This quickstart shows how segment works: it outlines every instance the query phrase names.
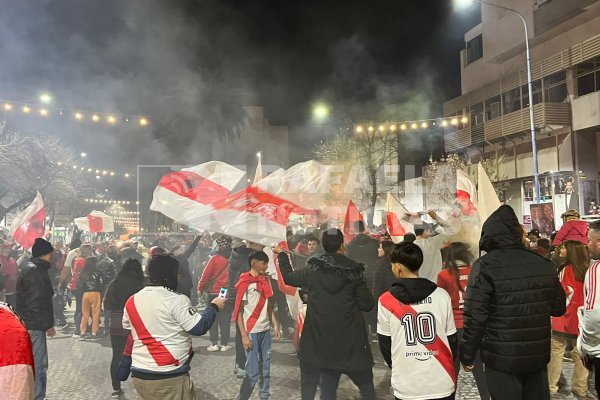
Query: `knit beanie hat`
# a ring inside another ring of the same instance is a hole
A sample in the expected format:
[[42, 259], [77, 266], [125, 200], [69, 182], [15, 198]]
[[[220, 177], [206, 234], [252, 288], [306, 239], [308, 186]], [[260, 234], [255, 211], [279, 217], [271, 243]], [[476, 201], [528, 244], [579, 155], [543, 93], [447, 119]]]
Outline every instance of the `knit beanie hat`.
[[48, 254], [53, 252], [55, 250], [54, 249], [51, 243], [41, 238], [37, 238], [34, 243], [32, 249], [32, 256], [35, 257], [40, 257]]

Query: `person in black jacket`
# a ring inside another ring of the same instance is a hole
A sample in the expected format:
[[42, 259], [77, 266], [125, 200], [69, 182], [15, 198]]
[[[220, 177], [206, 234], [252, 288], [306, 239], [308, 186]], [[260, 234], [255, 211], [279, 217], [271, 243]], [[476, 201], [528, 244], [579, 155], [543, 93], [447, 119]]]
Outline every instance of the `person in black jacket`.
[[[232, 251], [229, 259], [228, 270], [228, 291], [227, 293], [228, 307], [235, 303], [237, 291], [235, 286], [239, 279], [240, 275], [250, 269], [248, 261], [249, 256], [256, 251], [262, 251], [264, 246], [248, 241], [246, 245], [235, 247]], [[234, 370], [234, 374], [239, 378], [244, 378], [245, 374], [246, 354], [243, 345], [240, 331], [236, 322], [236, 327], [235, 348], [236, 354]]]
[[[345, 254], [349, 258], [365, 266], [365, 276], [368, 288], [373, 292], [373, 278], [375, 266], [378, 260], [378, 256], [379, 242], [365, 233], [366, 229], [365, 225], [363, 221], [357, 221], [355, 224], [355, 231], [360, 233], [348, 243]], [[367, 324], [370, 328], [370, 332], [373, 336], [377, 336], [377, 318], [376, 307], [372, 310], [364, 314]]]
[[23, 321], [29, 333], [32, 343], [35, 372], [35, 400], [44, 399], [46, 394], [46, 383], [48, 364], [48, 357], [46, 336], [51, 337], [55, 335], [52, 297], [53, 291], [48, 272], [51, 266], [54, 250], [52, 244], [41, 238], [37, 238], [32, 248], [32, 257], [22, 270], [17, 282], [17, 288], [16, 311]]
[[325, 253], [309, 258], [306, 268], [298, 271], [293, 271], [287, 254], [278, 247], [273, 250], [278, 256], [279, 265], [284, 280], [287, 285], [304, 288], [309, 294], [306, 317], [298, 351], [301, 370], [301, 395], [304, 400], [314, 398], [317, 386], [320, 380], [322, 400], [335, 399], [341, 373], [348, 375], [359, 388], [362, 398], [368, 400], [375, 398], [372, 367], [373, 358], [362, 313], [372, 310], [376, 302], [364, 280], [364, 266], [344, 256], [344, 235], [339, 229], [331, 229], [322, 234], [322, 242]]
[[183, 294], [189, 298], [191, 298], [191, 293], [193, 286], [193, 280], [190, 271], [189, 262], [188, 260], [197, 247], [201, 237], [199, 234], [184, 252], [181, 246], [175, 246], [171, 252], [175, 257], [179, 263], [177, 292]]
[[110, 367], [110, 373], [113, 390], [112, 397], [117, 397], [122, 394], [121, 383], [117, 376], [117, 370], [126, 342], [129, 331], [124, 330], [122, 326], [122, 321], [125, 304], [129, 298], [144, 287], [144, 276], [140, 261], [133, 259], [129, 259], [124, 264], [114, 280], [108, 286], [104, 298], [104, 308], [110, 312], [109, 327], [110, 338], [112, 350], [112, 359]]
[[88, 320], [91, 313], [92, 321], [92, 331], [90, 339], [95, 340], [99, 339], [98, 334], [100, 319], [101, 297], [101, 292], [104, 286], [101, 274], [97, 267], [97, 257], [88, 257], [85, 261], [85, 265], [77, 280], [77, 288], [83, 293], [82, 300], [82, 317], [80, 327], [81, 336], [78, 340], [83, 340], [87, 339], [86, 335]]
[[394, 242], [386, 240], [380, 243], [379, 257], [373, 269], [373, 278], [372, 291], [373, 295], [376, 300], [384, 293], [390, 289], [396, 279], [391, 267], [391, 252], [394, 247]]
[[488, 218], [483, 225], [480, 242], [480, 250], [487, 252], [473, 264], [465, 295], [464, 318], [464, 329], [460, 344], [460, 358], [465, 370], [472, 371], [476, 351], [480, 349], [485, 368], [490, 393], [493, 399], [521, 400], [532, 399], [541, 400], [550, 398], [546, 365], [550, 359], [551, 316], [561, 316], [565, 311], [565, 295], [551, 261], [524, 247], [522, 239], [524, 232], [512, 208], [504, 204]]

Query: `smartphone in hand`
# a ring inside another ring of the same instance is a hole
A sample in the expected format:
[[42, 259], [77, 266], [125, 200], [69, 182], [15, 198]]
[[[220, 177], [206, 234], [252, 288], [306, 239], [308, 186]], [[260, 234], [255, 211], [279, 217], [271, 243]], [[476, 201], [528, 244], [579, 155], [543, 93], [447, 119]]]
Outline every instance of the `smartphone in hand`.
[[226, 299], [227, 295], [228, 288], [226, 287], [222, 287], [220, 290], [218, 297], [221, 298]]

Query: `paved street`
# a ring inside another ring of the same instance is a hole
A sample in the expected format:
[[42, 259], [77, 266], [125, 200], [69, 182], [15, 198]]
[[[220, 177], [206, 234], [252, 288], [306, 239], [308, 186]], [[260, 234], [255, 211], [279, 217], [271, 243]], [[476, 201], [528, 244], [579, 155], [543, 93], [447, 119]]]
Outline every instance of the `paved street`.
[[[108, 370], [111, 357], [110, 339], [106, 337], [97, 342], [79, 341], [70, 337], [70, 328], [48, 341], [50, 366], [48, 377], [48, 400], [94, 400], [110, 398], [111, 387]], [[196, 354], [192, 362], [191, 374], [199, 400], [224, 400], [235, 399], [241, 382], [233, 375], [234, 353], [232, 349], [226, 352], [208, 353], [205, 348], [210, 344], [206, 337], [195, 338], [193, 343]], [[275, 400], [283, 399], [288, 400], [300, 399], [299, 384], [299, 369], [297, 359], [288, 354], [294, 349], [290, 342], [274, 343], [272, 351], [271, 388], [271, 398]], [[374, 371], [378, 400], [393, 400], [390, 390], [390, 374], [379, 355], [378, 347], [374, 343], [373, 352], [376, 356]], [[472, 375], [461, 373], [459, 380], [457, 399], [479, 399]], [[355, 388], [347, 378], [343, 377], [338, 394], [339, 400], [356, 399], [360, 398]], [[120, 398], [132, 400], [138, 398], [129, 380], [122, 385], [126, 394]], [[576, 399], [566, 389], [552, 399]], [[565, 363], [566, 376], [570, 376], [571, 363]], [[598, 399], [594, 395], [589, 399]], [[253, 398], [259, 399], [256, 394]]]

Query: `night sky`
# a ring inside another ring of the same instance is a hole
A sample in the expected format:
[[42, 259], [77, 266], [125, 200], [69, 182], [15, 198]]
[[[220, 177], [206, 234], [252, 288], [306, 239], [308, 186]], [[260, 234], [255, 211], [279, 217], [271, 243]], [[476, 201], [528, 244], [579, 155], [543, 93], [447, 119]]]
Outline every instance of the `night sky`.
[[4, 4], [0, 17], [0, 99], [23, 100], [35, 99], [42, 90], [52, 93], [56, 106], [72, 109], [127, 113], [145, 115], [153, 122], [151, 129], [112, 127], [75, 123], [56, 118], [35, 122], [30, 118], [7, 118], [10, 128], [58, 135], [78, 151], [87, 151], [91, 162], [112, 167], [160, 163], [199, 163], [210, 159], [209, 143], [214, 139], [214, 126], [222, 127], [239, 117], [234, 105], [262, 105], [271, 123], [291, 126], [291, 163], [305, 160], [324, 133], [311, 120], [311, 105], [318, 101], [328, 102], [336, 117], [353, 120], [414, 119], [440, 116], [442, 102], [460, 93], [459, 50], [464, 47], [463, 34], [478, 22], [476, 12], [460, 15], [453, 11], [449, 1], [312, 1], [202, 1], [110, 0], [99, 2], [82, 2], [78, 0], [23, 0]]

